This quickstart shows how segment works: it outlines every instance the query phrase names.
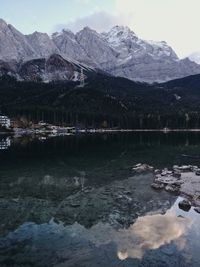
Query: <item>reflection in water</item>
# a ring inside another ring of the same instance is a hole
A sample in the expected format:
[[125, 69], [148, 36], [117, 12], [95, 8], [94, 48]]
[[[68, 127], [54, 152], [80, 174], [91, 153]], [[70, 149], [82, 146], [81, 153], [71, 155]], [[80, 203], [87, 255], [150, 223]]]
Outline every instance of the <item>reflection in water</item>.
[[0, 140], [0, 150], [4, 150], [8, 149], [11, 145], [11, 140], [8, 136], [7, 138], [4, 138]]
[[117, 230], [112, 227], [108, 224], [99, 223], [89, 229], [87, 229], [79, 224], [75, 224], [71, 227], [71, 231], [74, 232], [74, 235], [78, 235], [83, 238], [89, 240], [97, 246], [99, 246], [111, 243], [111, 242], [117, 245], [117, 255], [120, 260], [124, 260], [128, 258], [138, 259], [142, 259], [144, 255], [145, 251], [158, 249], [165, 245], [169, 244], [175, 240], [178, 250], [184, 250], [186, 242], [185, 236], [191, 227], [193, 223], [193, 219], [190, 218], [178, 217], [176, 213], [175, 208], [172, 208], [163, 215], [159, 214], [153, 215], [148, 215], [138, 218], [135, 223], [131, 225], [128, 229], [123, 229]]
[[153, 178], [153, 174], [133, 175], [132, 166], [138, 163], [146, 163], [160, 169], [174, 165], [188, 164], [199, 165], [200, 133], [175, 133], [171, 134], [153, 133], [133, 133], [129, 134], [72, 136], [55, 138], [44, 141], [26, 137], [12, 140], [12, 145], [8, 150], [0, 151], [0, 267], [14, 266], [69, 267], [85, 266], [89, 267], [104, 266], [170, 266], [187, 267], [186, 258], [194, 262], [191, 266], [199, 267], [199, 250], [200, 216], [192, 210], [187, 214], [182, 211], [177, 212], [177, 203], [170, 209], [177, 197], [166, 192], [159, 193], [152, 190], [150, 186]]
[[187, 218], [177, 217], [177, 216], [174, 210], [168, 210], [165, 215], [149, 215], [142, 217], [138, 218], [135, 224], [132, 225], [129, 229], [125, 230], [120, 230], [119, 235], [121, 238], [119, 239], [118, 248], [119, 249], [118, 256], [121, 260], [123, 260], [129, 257], [142, 259], [145, 251], [151, 249], [157, 249], [164, 245], [169, 244], [173, 241], [177, 240], [181, 237], [186, 234], [187, 230], [192, 226], [192, 220]]
[[[177, 266], [184, 267], [188, 266], [188, 260], [191, 266], [197, 267], [195, 256], [198, 260], [198, 254], [194, 255], [191, 240], [187, 236], [192, 235], [200, 230], [199, 224], [198, 215], [182, 217], [178, 215], [178, 201], [174, 206], [163, 215], [157, 214], [143, 216], [138, 218], [136, 222], [127, 229], [123, 229], [117, 230], [109, 224], [100, 222], [88, 229], [76, 222], [72, 225], [64, 226], [61, 222], [56, 224], [53, 220], [46, 224], [39, 225], [31, 223], [25, 223], [16, 230], [4, 238], [0, 239], [0, 245], [1, 249], [0, 256], [0, 262], [1, 266], [8, 266], [4, 264], [8, 258], [18, 266], [23, 266], [23, 262], [29, 262], [30, 266], [55, 266], [64, 267], [69, 266], [73, 267], [82, 266], [118, 266], [123, 259], [125, 266], [149, 266], [150, 261], [154, 262], [154, 266]], [[194, 232], [194, 224], [199, 226]], [[199, 244], [196, 244], [196, 250], [199, 250]], [[49, 255], [47, 259], [45, 255]]]

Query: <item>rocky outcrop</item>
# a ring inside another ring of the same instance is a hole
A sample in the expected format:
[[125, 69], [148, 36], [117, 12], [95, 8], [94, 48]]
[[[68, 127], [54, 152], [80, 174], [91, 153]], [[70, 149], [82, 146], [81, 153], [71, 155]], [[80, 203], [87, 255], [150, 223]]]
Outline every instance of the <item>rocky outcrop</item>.
[[[160, 171], [160, 173], [156, 172], [154, 181], [151, 186], [155, 189], [158, 190], [164, 189], [169, 192], [177, 194], [182, 195], [188, 199], [186, 200], [185, 200], [180, 203], [179, 202], [179, 207], [185, 210], [190, 209], [191, 205], [193, 205], [197, 207], [200, 207], [200, 178], [199, 173], [200, 169], [196, 166], [187, 165], [183, 166], [178, 166], [174, 165], [172, 172], [167, 169]], [[199, 208], [196, 209], [199, 210]]]
[[23, 81], [33, 81], [37, 82], [39, 81], [43, 82], [60, 81], [80, 81], [81, 69], [82, 67], [84, 74], [87, 78], [87, 73], [92, 71], [92, 70], [83, 66], [67, 60], [57, 54], [53, 54], [49, 57], [35, 59], [20, 63], [15, 62], [17, 61], [8, 62], [0, 61], [0, 75], [9, 75]]

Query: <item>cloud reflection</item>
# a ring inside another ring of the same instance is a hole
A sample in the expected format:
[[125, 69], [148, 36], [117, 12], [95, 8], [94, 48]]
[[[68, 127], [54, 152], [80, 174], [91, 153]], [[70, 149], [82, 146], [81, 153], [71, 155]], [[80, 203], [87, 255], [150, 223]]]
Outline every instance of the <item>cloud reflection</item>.
[[[177, 217], [175, 211], [170, 210], [164, 215], [150, 215], [138, 218], [135, 224], [132, 225], [129, 229], [125, 230], [120, 230], [119, 235], [123, 239], [119, 239], [118, 248], [118, 255], [119, 259], [123, 260], [129, 257], [141, 259], [143, 256], [145, 251], [150, 249], [152, 250], [157, 249], [164, 245], [169, 244], [173, 241], [177, 241], [177, 247], [180, 250], [184, 249], [186, 241], [183, 237], [192, 224], [192, 220], [188, 218]], [[181, 238], [181, 242], [178, 242], [179, 238]]]
[[97, 246], [104, 245], [109, 243], [113, 243], [117, 245], [117, 254], [119, 259], [122, 260], [129, 258], [141, 259], [147, 250], [155, 250], [174, 241], [176, 245], [178, 250], [182, 250], [186, 247], [186, 242], [185, 235], [192, 225], [193, 223], [192, 219], [190, 218], [177, 217], [177, 216], [174, 210], [170, 210], [164, 215], [149, 215], [142, 217], [138, 218], [136, 222], [127, 229], [123, 229], [117, 230], [108, 224], [100, 223], [87, 230], [82, 226], [78, 225], [80, 224], [73, 225], [73, 232], [76, 232], [76, 234], [92, 242]]

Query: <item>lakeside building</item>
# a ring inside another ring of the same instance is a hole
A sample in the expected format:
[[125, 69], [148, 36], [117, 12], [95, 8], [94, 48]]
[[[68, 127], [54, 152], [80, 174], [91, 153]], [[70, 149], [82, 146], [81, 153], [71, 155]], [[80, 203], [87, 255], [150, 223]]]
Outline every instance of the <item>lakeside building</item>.
[[10, 119], [6, 116], [4, 116], [0, 115], [0, 126], [7, 128], [10, 128], [11, 124], [11, 123]]

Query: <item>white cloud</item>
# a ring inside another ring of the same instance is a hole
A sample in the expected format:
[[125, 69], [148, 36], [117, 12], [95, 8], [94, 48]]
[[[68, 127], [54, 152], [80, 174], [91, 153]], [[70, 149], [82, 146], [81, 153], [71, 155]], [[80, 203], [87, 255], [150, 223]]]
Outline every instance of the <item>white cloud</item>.
[[129, 21], [129, 26], [140, 36], [145, 39], [160, 40], [167, 41], [176, 51], [181, 57], [185, 56], [189, 54], [193, 51], [200, 50], [200, 35], [198, 34], [200, 22], [199, 10], [200, 10], [200, 0], [150, 0], [115, 0], [115, 13], [119, 15], [120, 14], [131, 16], [133, 17]]
[[[93, 8], [91, 15], [80, 18], [66, 25], [57, 25], [56, 30], [60, 30], [62, 28], [69, 28], [75, 32], [81, 30], [84, 26], [88, 26], [100, 32], [109, 30], [112, 27], [116, 25], [124, 25], [128, 26], [140, 37], [147, 40], [166, 41], [176, 52], [181, 57], [187, 56], [196, 51], [200, 51], [200, 35], [198, 34], [200, 22], [199, 10], [200, 10], [200, 0], [122, 0], [113, 0], [113, 10], [111, 14], [99, 9], [99, 7]], [[91, 3], [91, 0], [75, 0], [80, 2]]]
[[122, 15], [112, 15], [102, 11], [98, 11], [100, 12], [96, 12], [88, 16], [81, 18], [78, 19], [68, 24], [61, 24], [56, 26], [56, 30], [58, 31], [64, 28], [67, 28], [75, 32], [79, 31], [84, 28], [83, 27], [87, 26], [99, 32], [104, 32], [102, 31], [110, 30], [113, 26], [118, 25], [126, 25], [128, 21], [127, 17]]

